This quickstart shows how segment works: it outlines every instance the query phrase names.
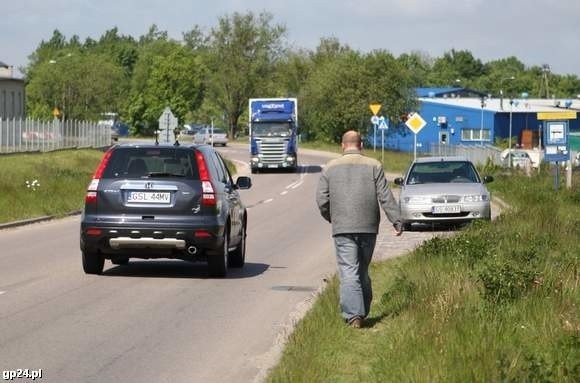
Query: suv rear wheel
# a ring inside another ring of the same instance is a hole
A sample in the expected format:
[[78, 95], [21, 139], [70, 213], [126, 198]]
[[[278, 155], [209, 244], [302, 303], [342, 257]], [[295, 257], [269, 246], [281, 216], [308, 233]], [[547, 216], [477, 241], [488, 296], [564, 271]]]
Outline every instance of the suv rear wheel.
[[225, 277], [227, 273], [228, 262], [229, 244], [229, 239], [228, 230], [224, 234], [223, 244], [222, 249], [215, 254], [208, 255], [208, 264], [209, 272], [210, 276], [215, 277]]
[[84, 251], [82, 253], [82, 260], [84, 272], [87, 274], [100, 274], [103, 272], [104, 264], [104, 258], [98, 253], [92, 253]]
[[240, 235], [242, 236], [238, 245], [234, 251], [229, 255], [229, 266], [239, 268], [244, 266], [245, 261], [246, 243], [246, 227], [244, 223]]

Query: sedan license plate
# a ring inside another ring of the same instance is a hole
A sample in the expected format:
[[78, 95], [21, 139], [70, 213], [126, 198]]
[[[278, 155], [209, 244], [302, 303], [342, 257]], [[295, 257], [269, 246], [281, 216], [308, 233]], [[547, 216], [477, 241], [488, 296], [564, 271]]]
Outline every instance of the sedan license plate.
[[276, 164], [271, 164], [267, 166], [270, 168], [278, 168], [278, 165]]
[[435, 214], [443, 214], [456, 213], [460, 213], [461, 211], [461, 206], [459, 205], [444, 205], [442, 206], [433, 206], [432, 209], [432, 213]]
[[134, 203], [159, 203], [166, 204], [170, 203], [170, 192], [149, 192], [135, 191], [131, 191], [128, 195], [127, 202]]

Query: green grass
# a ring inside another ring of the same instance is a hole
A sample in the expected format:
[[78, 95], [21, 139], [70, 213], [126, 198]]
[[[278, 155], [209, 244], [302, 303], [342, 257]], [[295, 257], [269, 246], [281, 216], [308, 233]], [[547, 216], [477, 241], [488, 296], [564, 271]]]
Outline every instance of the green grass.
[[[393, 173], [403, 174], [407, 169], [413, 160], [413, 153], [399, 152], [385, 150], [383, 154], [380, 148], [377, 148], [376, 151], [371, 148], [363, 148], [363, 154], [369, 157], [374, 158], [383, 163], [386, 172]], [[304, 142], [299, 144], [299, 148], [318, 150], [337, 153], [339, 154], [342, 152], [340, 144], [333, 144], [318, 142]]]
[[[375, 297], [367, 327], [361, 330], [350, 329], [344, 325], [339, 315], [337, 281], [333, 280], [317, 300], [315, 306], [298, 325], [283, 354], [282, 359], [268, 377], [271, 382], [580, 382], [580, 192], [578, 188], [553, 192], [553, 175], [547, 174], [531, 177], [498, 175], [490, 187], [514, 207], [495, 222], [480, 222], [470, 226], [452, 238], [433, 238], [408, 256], [373, 264], [371, 270]], [[580, 175], [576, 174], [574, 184], [578, 186]]]
[[[41, 154], [20, 154], [0, 156], [0, 223], [49, 215], [61, 216], [82, 207], [87, 186], [94, 171], [103, 156], [103, 152], [96, 150], [71, 150], [53, 152]], [[28, 188], [26, 182], [32, 184], [36, 179], [38, 186]]]

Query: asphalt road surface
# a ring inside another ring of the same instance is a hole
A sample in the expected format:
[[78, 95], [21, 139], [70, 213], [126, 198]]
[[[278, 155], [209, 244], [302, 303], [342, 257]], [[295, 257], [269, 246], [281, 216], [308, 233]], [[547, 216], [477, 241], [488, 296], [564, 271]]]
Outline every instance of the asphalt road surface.
[[[313, 198], [321, 169], [330, 156], [308, 151], [300, 151], [300, 173], [272, 173], [252, 175], [253, 188], [241, 193], [249, 212], [246, 267], [232, 270], [226, 279], [209, 279], [205, 263], [164, 260], [133, 260], [126, 266], [116, 266], [107, 262], [102, 276], [86, 275], [82, 271], [79, 247], [79, 216], [0, 231], [0, 370], [5, 371], [42, 369], [42, 382], [260, 382], [278, 358], [285, 338], [295, 322], [307, 309], [326, 278], [336, 271], [329, 226], [319, 215]], [[435, 233], [429, 232], [411, 232], [395, 239], [386, 221], [381, 228], [376, 259], [400, 255]], [[240, 173], [247, 173], [248, 148], [240, 145], [231, 145], [219, 151], [240, 166]]]

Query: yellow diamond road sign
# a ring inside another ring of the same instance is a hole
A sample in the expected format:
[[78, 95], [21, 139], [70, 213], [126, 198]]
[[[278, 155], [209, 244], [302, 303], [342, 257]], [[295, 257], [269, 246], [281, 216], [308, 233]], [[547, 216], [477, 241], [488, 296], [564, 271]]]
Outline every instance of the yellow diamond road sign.
[[415, 113], [409, 117], [405, 123], [406, 126], [416, 134], [418, 134], [421, 129], [426, 125], [426, 121], [417, 113]]
[[371, 103], [369, 106], [371, 110], [372, 114], [376, 116], [381, 108], [381, 104], [375, 103]]

